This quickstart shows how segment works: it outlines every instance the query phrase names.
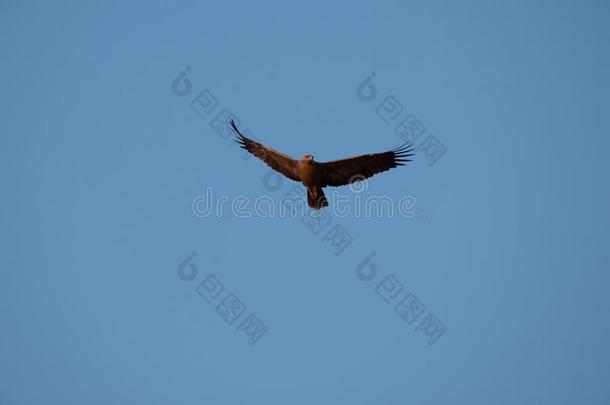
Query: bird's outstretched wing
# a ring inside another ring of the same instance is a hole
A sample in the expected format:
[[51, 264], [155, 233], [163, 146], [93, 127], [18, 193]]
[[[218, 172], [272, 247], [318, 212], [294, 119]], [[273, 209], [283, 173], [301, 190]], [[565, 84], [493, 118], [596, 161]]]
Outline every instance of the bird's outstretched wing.
[[289, 156], [250, 139], [244, 136], [237, 128], [233, 120], [230, 120], [231, 127], [237, 137], [236, 141], [240, 144], [241, 148], [245, 149], [249, 152], [263, 161], [274, 170], [295, 181], [302, 181], [299, 173], [298, 162]]
[[404, 165], [412, 160], [408, 159], [414, 154], [412, 145], [406, 143], [393, 150], [387, 152], [363, 155], [344, 159], [320, 163], [320, 179], [322, 187], [329, 186], [338, 186], [345, 185], [368, 178], [378, 173], [383, 172], [395, 167]]

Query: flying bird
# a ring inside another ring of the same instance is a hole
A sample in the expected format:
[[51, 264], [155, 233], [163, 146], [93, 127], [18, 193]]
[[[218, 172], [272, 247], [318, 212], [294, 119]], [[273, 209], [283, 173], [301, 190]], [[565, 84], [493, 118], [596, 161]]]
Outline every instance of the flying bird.
[[390, 151], [356, 156], [343, 159], [325, 162], [317, 162], [311, 154], [304, 155], [302, 159], [298, 160], [246, 137], [239, 130], [234, 121], [230, 119], [230, 124], [241, 147], [260, 159], [274, 170], [295, 181], [300, 182], [307, 188], [308, 206], [315, 210], [319, 210], [329, 205], [322, 187], [333, 186], [342, 186], [366, 179], [378, 173], [406, 164], [414, 154], [412, 145], [405, 143]]

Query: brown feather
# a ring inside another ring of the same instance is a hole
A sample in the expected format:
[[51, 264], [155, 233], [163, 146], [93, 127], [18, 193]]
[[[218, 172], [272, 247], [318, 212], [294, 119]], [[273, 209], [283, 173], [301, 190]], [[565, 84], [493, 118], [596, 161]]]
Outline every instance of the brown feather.
[[320, 171], [320, 187], [345, 185], [371, 177], [376, 174], [404, 164], [411, 161], [409, 158], [413, 155], [413, 150], [409, 144], [404, 144], [399, 147], [391, 151], [380, 153], [370, 154], [332, 161], [319, 163]]
[[231, 120], [230, 124], [237, 137], [237, 141], [241, 146], [241, 148], [245, 149], [249, 152], [263, 161], [274, 170], [282, 174], [295, 181], [301, 181], [298, 166], [298, 161], [289, 156], [250, 139], [244, 136], [237, 128], [233, 120]]

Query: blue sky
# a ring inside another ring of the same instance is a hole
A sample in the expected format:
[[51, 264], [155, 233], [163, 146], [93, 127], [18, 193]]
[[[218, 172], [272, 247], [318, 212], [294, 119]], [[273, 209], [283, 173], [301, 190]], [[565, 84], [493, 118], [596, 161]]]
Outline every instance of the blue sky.
[[[309, 2], [297, 5], [280, 2], [134, 2], [2, 2], [0, 6], [3, 88], [1, 95], [0, 178], [4, 186], [0, 215], [2, 254], [0, 261], [0, 404], [158, 403], [431, 404], [535, 404], [608, 403], [610, 396], [608, 233], [608, 150], [610, 7], [607, 2]], [[308, 152], [323, 160], [390, 149], [402, 140], [395, 128], [408, 117], [415, 117], [422, 128], [415, 142], [420, 149], [412, 165], [375, 176], [358, 196], [386, 195], [395, 202], [408, 195], [416, 200], [413, 217], [328, 216], [311, 228], [302, 219], [195, 215], [192, 204], [210, 188], [219, 196], [255, 198], [266, 195], [279, 204], [295, 183], [275, 180], [261, 161], [247, 159], [215, 130], [214, 120], [226, 110], [264, 143], [298, 158]], [[422, 145], [431, 138], [445, 152], [432, 164]], [[202, 94], [213, 97], [201, 116], [191, 106]], [[415, 303], [413, 312], [401, 317], [400, 304]], [[362, 88], [376, 92], [372, 101], [363, 101]], [[343, 244], [331, 244], [337, 231], [345, 232]]]

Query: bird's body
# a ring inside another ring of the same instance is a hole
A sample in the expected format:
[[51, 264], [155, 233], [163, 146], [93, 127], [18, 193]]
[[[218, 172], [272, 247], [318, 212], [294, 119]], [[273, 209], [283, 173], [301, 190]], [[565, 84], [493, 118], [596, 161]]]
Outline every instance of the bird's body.
[[315, 161], [311, 155], [305, 155], [302, 159], [298, 161], [298, 165], [301, 178], [301, 182], [307, 187], [316, 185], [319, 181], [317, 170], [318, 162]]
[[298, 162], [298, 166], [302, 184], [307, 188], [308, 204], [311, 208], [320, 209], [328, 206], [328, 202], [320, 185], [322, 174], [320, 169], [322, 168], [320, 164], [314, 160], [312, 155], [306, 155]]
[[232, 119], [230, 124], [237, 137], [237, 142], [245, 149], [262, 160], [272, 168], [292, 180], [300, 182], [307, 188], [308, 204], [311, 208], [318, 210], [328, 206], [328, 202], [322, 188], [328, 186], [340, 186], [363, 180], [376, 174], [404, 164], [411, 161], [409, 157], [413, 155], [411, 146], [407, 144], [391, 151], [358, 156], [329, 162], [316, 162], [312, 155], [308, 154], [298, 160], [252, 140], [244, 136], [238, 129]]

